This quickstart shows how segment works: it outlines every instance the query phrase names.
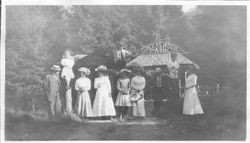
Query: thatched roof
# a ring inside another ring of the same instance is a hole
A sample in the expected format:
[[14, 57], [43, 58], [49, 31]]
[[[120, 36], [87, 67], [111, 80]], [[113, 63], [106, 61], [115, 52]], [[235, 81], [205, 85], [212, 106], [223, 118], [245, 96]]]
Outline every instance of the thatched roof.
[[[134, 65], [134, 64], [138, 64], [142, 66], [147, 67], [161, 65], [167, 65], [169, 62], [171, 58], [170, 57], [170, 53], [166, 53], [168, 54], [149, 54], [143, 55], [145, 54], [140, 55], [133, 60], [126, 64], [127, 67], [130, 67]], [[199, 66], [197, 64], [190, 60], [188, 58], [181, 54], [176, 54], [178, 55], [177, 58], [178, 63], [183, 64], [194, 64], [199, 70]]]
[[174, 43], [170, 41], [156, 41], [158, 42], [153, 42], [150, 44], [146, 46], [145, 46], [135, 53], [136, 55], [147, 54], [165, 54], [172, 53], [187, 54], [187, 52], [183, 49]]

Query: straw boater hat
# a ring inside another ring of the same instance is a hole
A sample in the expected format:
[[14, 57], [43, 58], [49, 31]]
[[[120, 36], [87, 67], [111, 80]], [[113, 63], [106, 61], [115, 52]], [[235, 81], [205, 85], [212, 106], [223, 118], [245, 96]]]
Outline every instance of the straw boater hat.
[[155, 69], [156, 72], [160, 72], [161, 70], [162, 69], [158, 67], [156, 68]]
[[88, 75], [91, 73], [89, 69], [84, 67], [80, 67], [82, 68], [79, 68], [78, 72], [79, 70], [79, 72], [84, 73]]
[[95, 67], [95, 71], [102, 72], [107, 71], [107, 67], [105, 65], [102, 65], [98, 66], [96, 69]]
[[152, 72], [154, 74], [158, 74], [162, 72], [160, 71], [162, 71], [160, 67], [155, 68]]
[[54, 66], [50, 67], [51, 70], [56, 71], [60, 71], [61, 69], [59, 65], [52, 65]]
[[119, 74], [122, 75], [129, 75], [131, 72], [132, 71], [127, 69], [124, 69], [120, 70]]

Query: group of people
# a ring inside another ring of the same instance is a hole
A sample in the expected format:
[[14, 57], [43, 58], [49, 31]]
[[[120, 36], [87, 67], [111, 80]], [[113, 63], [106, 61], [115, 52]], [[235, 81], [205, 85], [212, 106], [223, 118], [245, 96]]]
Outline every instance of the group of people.
[[[117, 88], [119, 92], [115, 102], [113, 100], [111, 93], [111, 85], [106, 66], [101, 65], [94, 70], [100, 75], [94, 79], [94, 87], [96, 90], [95, 98], [92, 106], [89, 93], [89, 91], [91, 88], [91, 80], [87, 77], [90, 73], [90, 70], [88, 68], [84, 67], [79, 68], [78, 70], [81, 76], [76, 80], [75, 85], [75, 89], [77, 92], [77, 98], [75, 106], [73, 111], [77, 116], [81, 117], [90, 118], [111, 119], [115, 117], [122, 119], [127, 118], [130, 107], [132, 107], [132, 115], [135, 117], [145, 117], [144, 96], [144, 92], [143, 92], [146, 83], [145, 78], [141, 75], [142, 69], [138, 68], [134, 70], [135, 75], [130, 81], [130, 75], [131, 71], [127, 69], [122, 69], [119, 73], [120, 77], [117, 82]], [[52, 72], [45, 77], [44, 82], [44, 86], [46, 90], [47, 100], [48, 98], [50, 108], [49, 113], [53, 115], [61, 114], [61, 104], [59, 92], [60, 85], [60, 81], [59, 76], [60, 66], [55, 65], [50, 68]], [[116, 110], [115, 105], [117, 108]]]
[[[94, 80], [94, 86], [92, 87], [91, 81], [87, 76], [92, 72], [86, 67], [80, 67], [78, 70], [81, 76], [75, 81], [74, 87], [77, 92], [76, 102], [73, 108], [72, 107], [71, 91], [70, 82], [75, 76], [72, 70], [74, 64], [74, 60], [69, 51], [66, 51], [61, 61], [61, 65], [63, 66], [62, 71], [59, 65], [53, 65], [50, 69], [51, 73], [46, 75], [43, 83], [44, 89], [49, 105], [49, 111], [50, 115], [54, 116], [62, 113], [62, 110], [60, 96], [60, 77], [66, 81], [66, 113], [75, 113], [77, 116], [89, 119], [112, 119], [116, 118], [122, 121], [130, 117], [135, 117], [142, 118], [146, 116], [144, 102], [144, 91], [146, 84], [146, 78], [142, 75], [143, 71], [143, 67], [138, 66], [133, 68], [133, 70], [123, 69], [119, 71], [119, 77], [117, 81], [116, 86], [118, 93], [117, 97], [114, 102], [112, 95], [112, 89], [107, 67], [104, 65], [100, 65], [94, 70], [99, 74]], [[196, 114], [202, 114], [203, 112], [197, 93], [196, 88], [197, 76], [192, 71], [192, 67], [187, 72], [187, 76], [185, 80], [185, 90], [183, 106], [183, 114], [187, 114], [191, 115]], [[161, 107], [164, 93], [162, 91], [163, 85], [161, 80], [162, 72], [160, 68], [156, 68], [155, 71], [156, 74], [154, 82], [156, 83], [154, 95], [154, 110], [152, 111], [152, 115], [157, 116]], [[168, 75], [175, 78], [176, 64], [178, 69], [178, 64], [174, 63], [169, 67], [170, 71]], [[93, 103], [91, 102], [89, 92], [92, 88], [96, 89], [95, 96]]]

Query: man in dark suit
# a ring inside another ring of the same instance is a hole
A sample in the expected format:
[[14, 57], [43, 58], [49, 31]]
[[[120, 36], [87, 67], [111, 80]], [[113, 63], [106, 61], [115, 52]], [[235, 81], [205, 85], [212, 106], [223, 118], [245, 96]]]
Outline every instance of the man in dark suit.
[[49, 106], [49, 114], [53, 116], [62, 114], [61, 113], [61, 108], [60, 91], [60, 81], [59, 76], [60, 66], [56, 65], [54, 65], [50, 68], [51, 72], [52, 73], [47, 74], [44, 79], [43, 81], [43, 85], [46, 96]]
[[153, 90], [152, 88], [154, 104], [154, 108], [152, 112], [152, 115], [158, 117], [160, 116], [160, 109], [162, 105], [163, 101], [164, 94], [163, 91], [163, 86], [162, 88], [163, 82], [163, 77], [161, 73], [161, 69], [160, 68], [156, 68], [154, 73], [153, 84]]

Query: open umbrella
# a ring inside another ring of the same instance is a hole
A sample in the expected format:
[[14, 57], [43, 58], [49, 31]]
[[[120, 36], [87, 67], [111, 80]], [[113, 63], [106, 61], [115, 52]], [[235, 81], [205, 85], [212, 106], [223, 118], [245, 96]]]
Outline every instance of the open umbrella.
[[108, 68], [112, 67], [113, 63], [114, 65], [113, 57], [104, 55], [93, 54], [89, 54], [91, 55], [88, 55], [76, 61], [74, 69], [75, 68], [77, 69], [81, 67], [86, 67], [92, 69], [93, 69], [100, 65], [104, 65], [108, 67]]

